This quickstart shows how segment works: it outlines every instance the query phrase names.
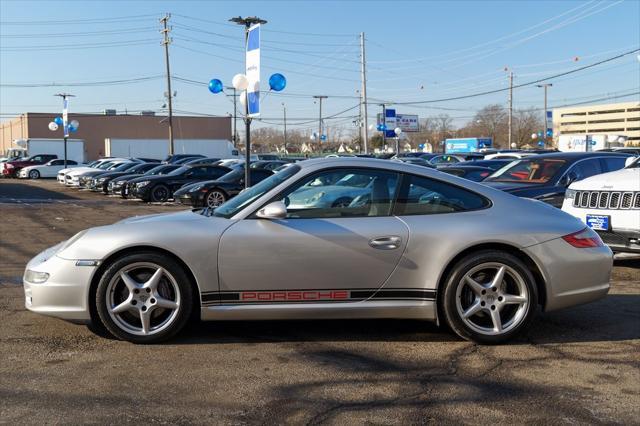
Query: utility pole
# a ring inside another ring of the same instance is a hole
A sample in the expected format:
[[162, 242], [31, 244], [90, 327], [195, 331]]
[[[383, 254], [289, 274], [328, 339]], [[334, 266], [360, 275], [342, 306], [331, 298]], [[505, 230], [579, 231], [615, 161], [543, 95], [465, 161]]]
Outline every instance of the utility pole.
[[[360, 36], [361, 58], [361, 80], [362, 84], [361, 97], [361, 115], [359, 124], [363, 127], [360, 134], [364, 133], [363, 142], [364, 140], [364, 153], [367, 154], [368, 152], [368, 128], [367, 105], [366, 78], [366, 70], [365, 47], [365, 39], [364, 32], [360, 32]], [[362, 118], [362, 112], [364, 115]]]
[[[244, 119], [245, 123], [246, 140], [245, 145], [245, 188], [251, 187], [250, 180], [250, 170], [251, 146], [250, 134], [251, 122], [251, 117], [249, 117], [249, 112], [248, 91], [244, 90], [245, 102], [245, 115]], [[244, 26], [245, 42], [245, 50], [247, 45], [249, 33], [249, 29], [252, 25], [259, 24], [266, 24], [267, 21], [254, 16], [245, 18], [238, 16], [231, 19], [228, 21]], [[246, 69], [246, 53], [245, 55], [245, 71]]]
[[[319, 100], [319, 112], [318, 135], [318, 139], [321, 148], [322, 145], [322, 139], [321, 141], [322, 133], [322, 100], [327, 98], [327, 96], [319, 95], [317, 95], [312, 97]], [[321, 149], [320, 147], [320, 152], [322, 152], [322, 147]]]
[[169, 52], [169, 45], [171, 41], [169, 34], [171, 30], [168, 26], [168, 20], [170, 19], [171, 15], [167, 13], [160, 21], [163, 26], [161, 33], [163, 33], [163, 39], [162, 44], [164, 45], [166, 69], [167, 89], [168, 104], [169, 120], [168, 119], [169, 127], [169, 155], [174, 155], [174, 142], [172, 120], [172, 102], [171, 79], [170, 73]]
[[513, 107], [513, 72], [511, 71], [509, 75], [509, 104], [508, 127], [508, 149], [511, 149], [512, 139], [512, 129]]
[[233, 144], [234, 148], [237, 148], [237, 101], [237, 96], [235, 87], [227, 87], [225, 88], [229, 90], [233, 90], [233, 103], [234, 107], [233, 118], [233, 137], [232, 135]]
[[286, 124], [287, 126], [286, 115], [286, 106], [283, 102], [282, 104], [283, 108], [284, 124], [284, 150], [286, 155], [287, 153], [287, 129]]
[[64, 167], [66, 170], [67, 166], [68, 157], [67, 154], [67, 142], [69, 134], [68, 119], [68, 103], [67, 98], [76, 96], [68, 93], [60, 93], [55, 95], [63, 99], [63, 136], [64, 144], [63, 142], [64, 150]]
[[543, 134], [544, 135], [543, 139], [546, 144], [548, 138], [547, 133], [548, 126], [547, 109], [547, 93], [548, 87], [552, 87], [554, 85], [551, 83], [546, 83], [542, 84], [538, 84], [537, 87], [542, 88], [544, 88], [544, 108], [543, 112], [544, 116], [543, 121], [544, 125], [544, 129]]

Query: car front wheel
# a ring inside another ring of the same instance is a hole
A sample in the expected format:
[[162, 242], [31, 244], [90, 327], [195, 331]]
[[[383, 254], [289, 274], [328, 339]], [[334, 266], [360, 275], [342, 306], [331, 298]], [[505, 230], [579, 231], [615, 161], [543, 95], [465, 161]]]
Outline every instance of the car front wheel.
[[40, 178], [40, 174], [38, 170], [33, 170], [29, 171], [29, 178], [32, 179], [38, 179]]
[[489, 250], [471, 254], [460, 260], [453, 268], [447, 279], [442, 299], [443, 309], [447, 324], [462, 338], [483, 344], [495, 344], [502, 343], [525, 331], [530, 325], [538, 309], [538, 296], [534, 278], [531, 272], [523, 262], [516, 257], [506, 252]]
[[171, 257], [153, 252], [143, 252], [118, 258], [106, 269], [99, 282], [96, 293], [95, 306], [101, 322], [117, 338], [135, 343], [156, 343], [171, 338], [182, 329], [190, 317], [193, 306], [193, 293], [189, 278], [181, 266]]

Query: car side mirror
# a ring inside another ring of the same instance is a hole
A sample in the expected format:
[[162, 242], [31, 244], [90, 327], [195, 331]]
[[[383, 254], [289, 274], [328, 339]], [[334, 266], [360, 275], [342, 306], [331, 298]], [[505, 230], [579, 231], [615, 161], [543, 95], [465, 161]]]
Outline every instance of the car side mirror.
[[627, 167], [634, 163], [637, 159], [638, 161], [638, 157], [628, 157], [625, 161], [625, 167]]
[[274, 220], [282, 219], [286, 218], [287, 214], [287, 209], [285, 205], [282, 201], [276, 201], [266, 205], [257, 212], [256, 215], [258, 218]]

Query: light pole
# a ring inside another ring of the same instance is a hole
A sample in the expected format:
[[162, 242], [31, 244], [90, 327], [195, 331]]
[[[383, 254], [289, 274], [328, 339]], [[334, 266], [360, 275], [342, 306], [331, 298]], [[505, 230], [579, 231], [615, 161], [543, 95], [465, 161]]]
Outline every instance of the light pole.
[[[246, 74], [236, 74], [232, 80], [232, 85], [234, 89], [234, 95], [236, 90], [240, 91], [239, 100], [245, 111], [244, 118], [246, 135], [245, 152], [245, 175], [244, 184], [245, 188], [251, 186], [250, 177], [251, 139], [250, 125], [252, 120], [250, 116], [249, 102], [250, 98], [253, 106], [255, 115], [259, 114], [259, 99], [260, 95], [259, 86], [259, 77], [252, 82], [252, 87], [249, 87], [249, 80]], [[255, 17], [244, 18], [238, 17], [229, 21], [245, 26], [245, 44], [247, 48], [245, 56], [245, 69], [246, 73], [253, 72], [253, 79], [259, 67], [253, 61], [251, 67], [247, 68], [247, 56], [259, 49], [259, 37], [257, 37], [257, 48], [254, 44], [250, 49], [249, 42], [249, 35], [250, 31], [256, 31], [260, 27], [254, 28], [253, 25], [266, 23], [266, 21]], [[286, 79], [284, 75], [277, 73], [270, 75], [269, 82], [269, 90], [278, 91], [282, 91], [286, 86]], [[209, 81], [208, 87], [210, 92], [215, 94], [223, 92], [224, 87], [221, 80], [215, 78]], [[254, 60], [260, 58], [253, 56]]]
[[541, 84], [535, 85], [539, 88], [544, 88], [544, 108], [543, 112], [544, 116], [543, 120], [544, 126], [544, 138], [545, 144], [547, 141], [548, 133], [548, 129], [547, 104], [547, 93], [548, 87], [552, 87], [554, 85], [551, 83], [543, 83], [545, 84]]
[[322, 127], [322, 100], [327, 98], [327, 96], [326, 96], [317, 95], [312, 97], [319, 100], [319, 112], [318, 133], [318, 139], [320, 147], [320, 151], [322, 154], [322, 148], [321, 150], [322, 142], [322, 134], [323, 136]]
[[237, 96], [235, 87], [225, 87], [225, 89], [229, 90], [233, 90], [233, 95], [225, 95], [228, 96], [233, 96], [233, 104], [234, 108], [233, 117], [233, 132], [232, 139], [234, 147], [235, 149], [237, 146]]
[[[70, 123], [68, 121], [68, 98], [76, 96], [71, 94], [65, 93], [60, 93], [53, 96], [61, 97], [63, 100], [63, 111], [61, 121], [56, 118], [53, 122], [49, 124], [49, 129], [53, 131], [57, 130], [57, 126], [61, 124], [63, 127], [64, 151], [64, 168], [67, 169], [67, 142], [70, 131], [76, 131], [79, 123], [75, 120]], [[52, 123], [56, 125], [52, 127]]]
[[397, 126], [394, 130], [395, 135], [396, 147], [396, 155], [397, 157], [400, 153], [400, 137], [402, 133], [402, 129], [398, 127]]

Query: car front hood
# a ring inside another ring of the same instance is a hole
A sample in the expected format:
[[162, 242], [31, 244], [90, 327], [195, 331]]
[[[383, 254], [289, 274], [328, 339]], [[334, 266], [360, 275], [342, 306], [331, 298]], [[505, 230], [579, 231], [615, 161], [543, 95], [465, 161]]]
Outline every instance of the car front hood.
[[[186, 210], [177, 213], [146, 215], [125, 219], [111, 225], [91, 228], [75, 242], [57, 254], [60, 258], [71, 259], [103, 259], [113, 253], [126, 248], [140, 246], [155, 247], [167, 250], [174, 253], [178, 251], [191, 252], [204, 249], [210, 242], [217, 241], [227, 227], [231, 225], [233, 221], [221, 218], [205, 216], [190, 210]], [[158, 229], [171, 230], [166, 232], [158, 232]]]
[[571, 184], [569, 188], [576, 190], [620, 191], [640, 191], [640, 168], [630, 168], [628, 169], [623, 169], [590, 177], [580, 181]]
[[161, 181], [167, 178], [168, 175], [157, 175], [153, 176], [141, 176], [137, 178], [133, 179], [132, 179], [128, 182], [134, 184], [139, 182], [146, 181], [152, 182]]

